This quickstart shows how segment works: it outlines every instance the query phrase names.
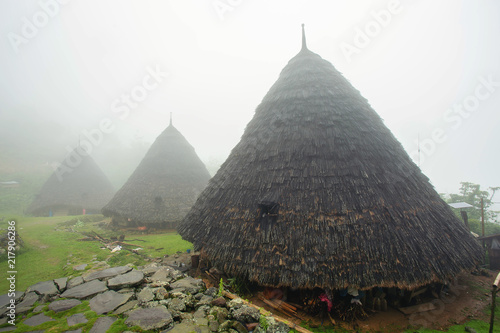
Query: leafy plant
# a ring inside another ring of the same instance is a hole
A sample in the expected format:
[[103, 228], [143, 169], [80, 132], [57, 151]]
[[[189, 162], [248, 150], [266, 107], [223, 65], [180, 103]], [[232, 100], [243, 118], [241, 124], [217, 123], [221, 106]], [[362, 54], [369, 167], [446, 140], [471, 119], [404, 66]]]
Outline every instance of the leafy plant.
[[259, 324], [260, 328], [264, 330], [265, 331], [267, 331], [267, 329], [269, 326], [269, 324], [266, 317], [262, 315], [261, 315], [259, 319]]
[[241, 297], [242, 296], [251, 294], [250, 290], [247, 284], [246, 280], [242, 279], [238, 277], [228, 278], [229, 286], [236, 294], [237, 294]]
[[219, 285], [218, 296], [223, 296], [224, 288], [224, 283], [222, 277], [219, 282]]

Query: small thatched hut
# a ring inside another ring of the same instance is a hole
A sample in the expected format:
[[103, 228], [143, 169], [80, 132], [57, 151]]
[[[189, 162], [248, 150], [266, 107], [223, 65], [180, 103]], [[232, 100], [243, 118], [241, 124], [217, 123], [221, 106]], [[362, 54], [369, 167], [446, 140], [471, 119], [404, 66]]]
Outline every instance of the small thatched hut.
[[367, 289], [377, 286], [411, 289], [433, 282], [441, 282], [464, 270], [472, 269], [482, 256], [480, 247], [435, 190], [367, 101], [329, 62], [307, 49], [304, 34], [302, 49], [287, 65], [256, 110], [241, 139], [177, 229], [183, 238], [194, 243], [196, 249], [203, 251], [214, 265], [228, 274], [238, 275], [263, 285], [281, 287], [340, 289], [348, 287]]
[[95, 213], [99, 214], [101, 209], [112, 197], [114, 193], [114, 188], [106, 176], [90, 155], [86, 154], [79, 146], [69, 153], [61, 164], [47, 180], [27, 210], [28, 213], [37, 216], [90, 214]]
[[127, 181], [106, 206], [102, 209], [103, 215], [113, 217], [113, 223], [120, 225], [161, 228], [175, 228], [192, 206], [200, 192], [205, 188], [211, 176], [203, 163], [196, 154], [194, 149], [179, 131], [174, 127], [171, 120], [170, 125], [160, 134], [152, 145], [139, 165]]

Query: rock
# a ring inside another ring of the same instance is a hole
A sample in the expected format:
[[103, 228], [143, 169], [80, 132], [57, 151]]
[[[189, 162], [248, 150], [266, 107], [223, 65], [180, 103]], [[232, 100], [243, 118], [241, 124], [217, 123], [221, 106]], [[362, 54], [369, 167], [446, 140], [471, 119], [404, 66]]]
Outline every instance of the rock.
[[122, 314], [132, 309], [138, 305], [140, 303], [136, 300], [133, 300], [128, 302], [116, 309], [116, 310], [112, 313], [117, 315]]
[[268, 324], [268, 328], [267, 328], [266, 332], [279, 333], [288, 333], [290, 330], [290, 328], [285, 324], [281, 322], [276, 321], [273, 317], [265, 317]]
[[80, 328], [76, 330], [66, 331], [63, 333], [82, 333], [82, 329]]
[[147, 265], [141, 269], [146, 277], [152, 276], [155, 273], [162, 268], [156, 263], [152, 263]]
[[50, 317], [49, 317], [42, 313], [43, 314], [38, 314], [31, 317], [27, 319], [22, 323], [29, 326], [37, 326], [49, 321], [53, 321], [54, 320]]
[[84, 283], [83, 277], [79, 276], [68, 281], [66, 288], [69, 289], [73, 288]]
[[248, 332], [244, 325], [237, 321], [233, 320], [227, 320], [221, 324], [219, 328], [219, 332], [230, 331], [230, 329], [234, 329], [235, 330], [239, 333], [248, 333]]
[[194, 295], [195, 294], [199, 292], [204, 288], [205, 288], [205, 285], [201, 279], [195, 279], [191, 277], [187, 277], [170, 284], [171, 289], [183, 289], [185, 293], [186, 292]]
[[56, 286], [52, 280], [48, 281], [46, 281], [37, 283], [27, 288], [27, 292], [29, 292], [33, 291], [39, 294], [40, 295], [55, 295], [60, 292], [59, 291]]
[[175, 298], [171, 300], [171, 301], [168, 305], [168, 309], [171, 310], [175, 311], [179, 311], [181, 312], [186, 310], [186, 305], [183, 299]]
[[226, 299], [223, 297], [219, 297], [217, 298], [212, 300], [211, 305], [221, 307], [225, 307], [226, 305]]
[[[5, 294], [0, 296], [0, 308], [1, 308], [8, 305], [10, 302], [11, 296], [10, 298], [8, 294]], [[16, 291], [14, 294], [14, 298], [16, 302], [24, 295], [24, 293], [19, 291]]]
[[118, 318], [110, 317], [101, 317], [96, 320], [94, 324], [90, 330], [89, 333], [99, 333], [106, 332], [116, 320]]
[[196, 318], [196, 316], [193, 320], [196, 325], [201, 326], [208, 326], [208, 319], [206, 318]]
[[80, 265], [74, 266], [73, 269], [77, 271], [81, 271], [85, 270], [85, 269], [87, 266], [87, 264], [82, 264]]
[[119, 275], [115, 277], [108, 280], [108, 287], [112, 289], [117, 289], [119, 288], [131, 286], [139, 284], [143, 281], [144, 277], [144, 273], [141, 271], [135, 270], [133, 270], [123, 275]]
[[166, 267], [160, 267], [149, 279], [152, 283], [153, 284], [157, 286], [165, 286], [169, 284], [171, 282], [175, 280], [175, 277], [179, 277], [180, 272], [175, 272], [174, 268]]
[[141, 308], [134, 310], [129, 313], [129, 317], [125, 321], [125, 323], [130, 326], [138, 326], [144, 330], [149, 330], [165, 328], [173, 323], [173, 319], [169, 311], [163, 306], [157, 306], [157, 307], [146, 309]]
[[26, 293], [22, 301], [16, 307], [16, 313], [23, 313], [29, 311], [34, 304], [36, 302], [40, 299], [39, 295], [34, 292], [28, 292], [30, 293]]
[[193, 315], [195, 319], [198, 318], [206, 318], [207, 315], [210, 310], [210, 306], [206, 305], [203, 305], [199, 307]]
[[60, 296], [67, 298], [74, 298], [83, 299], [108, 290], [108, 289], [104, 283], [98, 280], [92, 280], [92, 281], [84, 283], [73, 288], [67, 290]]
[[205, 295], [202, 293], [198, 293], [193, 296], [197, 301], [201, 300], [201, 298]]
[[147, 288], [142, 289], [140, 293], [138, 294], [137, 295], [137, 300], [141, 303], [146, 303], [150, 301], [153, 301], [155, 297], [154, 296], [153, 291], [149, 288], [145, 287]]
[[83, 276], [84, 281], [87, 282], [91, 281], [95, 279], [101, 279], [99, 280], [108, 279], [114, 277], [118, 275], [124, 274], [132, 270], [132, 268], [128, 266], [120, 266], [118, 267], [114, 267], [98, 271], [90, 272], [90, 273]]
[[256, 309], [252, 307], [245, 305], [243, 305], [238, 309], [233, 312], [233, 317], [238, 321], [244, 323], [249, 323], [258, 322], [260, 318], [260, 312]]
[[217, 307], [215, 306], [210, 309], [210, 315], [213, 315], [215, 318], [220, 324], [227, 320], [228, 314], [229, 316], [229, 311], [225, 308]]
[[205, 295], [213, 297], [216, 297], [218, 293], [218, 289], [215, 287], [211, 287], [207, 289], [204, 293]]
[[133, 295], [132, 293], [127, 294], [123, 294], [108, 290], [108, 291], [98, 295], [91, 299], [89, 303], [91, 310], [97, 313], [98, 315], [110, 312], [116, 309], [127, 302]]
[[77, 313], [67, 318], [67, 323], [69, 327], [79, 324], [86, 323], [89, 322], [83, 313]]
[[244, 304], [242, 299], [241, 298], [237, 298], [232, 300], [227, 304], [227, 307], [232, 310], [235, 310], [239, 308]]
[[60, 300], [50, 303], [48, 307], [49, 309], [50, 310], [56, 312], [56, 313], [68, 310], [82, 303], [81, 301], [74, 299], [68, 299], [64, 300]]
[[208, 326], [211, 332], [217, 332], [219, 328], [219, 322], [216, 320], [209, 320], [209, 324]]
[[212, 301], [213, 301], [213, 297], [205, 295], [203, 295], [201, 299], [199, 301], [195, 306], [197, 308], [203, 305], [211, 305]]
[[196, 328], [197, 329], [198, 328], [195, 324], [186, 322], [181, 322], [183, 323], [175, 324], [175, 326], [173, 328], [167, 331], [163, 331], [165, 332], [172, 333], [182, 333], [193, 332], [197, 332]]
[[59, 291], [60, 292], [62, 292], [67, 288], [68, 278], [66, 277], [62, 278], [61, 278], [53, 280], [55, 284]]
[[157, 287], [159, 288], [154, 289], [154, 295], [156, 299], [161, 300], [166, 299], [168, 296], [168, 292], [165, 288], [161, 287]]

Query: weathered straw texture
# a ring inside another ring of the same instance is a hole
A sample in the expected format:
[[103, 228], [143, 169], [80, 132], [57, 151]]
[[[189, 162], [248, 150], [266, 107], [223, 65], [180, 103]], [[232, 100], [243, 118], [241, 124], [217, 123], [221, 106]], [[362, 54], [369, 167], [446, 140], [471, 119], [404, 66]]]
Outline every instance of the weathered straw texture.
[[479, 246], [437, 193], [377, 114], [355, 88], [328, 62], [304, 47], [288, 64], [256, 110], [241, 139], [178, 228], [180, 234], [205, 252], [214, 264], [228, 273], [243, 276], [262, 285], [308, 288], [342, 288], [350, 286], [366, 289], [376, 286], [412, 289], [436, 281], [443, 281], [464, 270], [472, 269], [482, 256]]
[[108, 204], [101, 210], [105, 216], [121, 217], [139, 225], [163, 224], [167, 223], [171, 224], [178, 222], [184, 217], [208, 182], [210, 176], [205, 166], [196, 154], [194, 149], [171, 123], [158, 137], [152, 145], [139, 165], [127, 181]]
[[67, 166], [65, 161], [63, 162], [64, 168], [54, 172], [43, 185], [39, 193], [28, 208], [27, 213], [38, 216], [48, 216], [50, 210], [54, 213], [58, 211], [63, 211], [63, 213], [78, 214], [82, 214], [82, 209], [85, 209], [87, 213], [99, 213], [101, 209], [112, 197], [115, 192], [114, 188], [106, 176], [95, 162], [91, 156], [80, 152], [78, 147], [71, 154], [82, 158], [80, 164], [76, 163], [75, 167], [71, 168]]

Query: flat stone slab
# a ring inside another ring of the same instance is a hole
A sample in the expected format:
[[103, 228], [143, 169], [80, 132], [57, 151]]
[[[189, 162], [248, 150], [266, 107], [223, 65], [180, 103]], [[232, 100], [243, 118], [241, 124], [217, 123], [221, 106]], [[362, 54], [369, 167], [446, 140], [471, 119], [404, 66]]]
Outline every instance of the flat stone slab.
[[73, 288], [84, 283], [83, 277], [79, 276], [68, 281], [67, 284], [66, 288], [69, 289]]
[[17, 327], [13, 326], [12, 327], [8, 327], [0, 328], [0, 332], [6, 332], [13, 331], [17, 329]]
[[62, 292], [67, 288], [68, 278], [66, 277], [62, 278], [59, 278], [54, 280], [54, 282], [56, 286], [59, 290], [61, 292]]
[[76, 306], [81, 304], [82, 302], [76, 299], [68, 299], [64, 300], [58, 300], [53, 302], [48, 305], [49, 310], [56, 312], [60, 312], [68, 310]]
[[183, 289], [185, 293], [186, 292], [193, 294], [200, 292], [204, 285], [203, 281], [200, 279], [196, 279], [191, 277], [188, 277], [181, 279], [169, 285], [173, 289]]
[[65, 331], [64, 333], [82, 333], [82, 329], [80, 328], [76, 330]]
[[125, 274], [119, 275], [115, 277], [108, 280], [108, 287], [112, 289], [119, 288], [136, 285], [140, 283], [144, 280], [144, 273], [141, 271], [137, 270], [133, 270]]
[[37, 326], [49, 321], [53, 321], [53, 319], [52, 318], [47, 316], [44, 314], [38, 314], [27, 319], [22, 323], [29, 326]]
[[97, 279], [103, 279], [115, 277], [115, 276], [124, 274], [132, 270], [132, 268], [128, 266], [120, 266], [118, 267], [114, 267], [94, 272], [91, 273], [83, 277], [84, 281], [87, 282]]
[[74, 266], [73, 269], [77, 271], [81, 271], [85, 270], [85, 269], [87, 266], [87, 264], [82, 264], [80, 265]]
[[[7, 294], [3, 294], [5, 295], [0, 295], [0, 308], [1, 308], [10, 304], [10, 301], [11, 297]], [[16, 291], [14, 297], [13, 297], [17, 302], [24, 294], [24, 293], [19, 291]]]
[[122, 314], [134, 308], [139, 302], [136, 300], [132, 300], [121, 306], [114, 311], [113, 314], [118, 314], [116, 315]]
[[197, 332], [197, 331], [201, 332], [201, 331], [198, 326], [192, 323], [181, 322], [183, 323], [175, 324], [175, 325], [172, 329], [168, 330], [168, 333], [180, 333], [193, 332]]
[[86, 323], [89, 322], [83, 313], [77, 313], [67, 318], [67, 323], [69, 327], [79, 324]]
[[49, 280], [51, 281], [47, 281], [36, 283], [36, 284], [29, 287], [28, 286], [27, 292], [31, 292], [32, 291], [36, 292], [41, 295], [47, 295], [51, 296], [55, 295], [59, 293], [59, 291], [53, 281], [54, 280]]
[[127, 294], [123, 294], [108, 290], [108, 291], [98, 295], [91, 299], [89, 303], [91, 310], [97, 313], [98, 315], [110, 312], [114, 310], [120, 306], [126, 303], [133, 295], [132, 293]]
[[38, 301], [39, 299], [39, 295], [34, 292], [30, 292], [26, 294], [25, 295], [21, 303], [19, 303], [16, 307], [16, 313], [22, 313], [30, 310], [34, 303]]
[[67, 298], [76, 298], [81, 299], [86, 298], [105, 291], [108, 289], [104, 283], [98, 280], [93, 280], [82, 284], [70, 289], [66, 290], [61, 296]]
[[125, 324], [132, 326], [138, 325], [141, 329], [146, 330], [160, 329], [172, 324], [173, 320], [171, 313], [163, 306], [157, 306], [152, 308], [141, 308], [134, 310], [129, 313], [129, 317], [125, 320]]
[[110, 317], [99, 317], [95, 322], [93, 326], [90, 330], [89, 333], [102, 333], [107, 331], [116, 320], [118, 318]]
[[139, 302], [144, 303], [155, 300], [154, 299], [154, 296], [153, 291], [149, 288], [143, 288], [139, 294], [137, 296], [137, 300], [138, 298]]

